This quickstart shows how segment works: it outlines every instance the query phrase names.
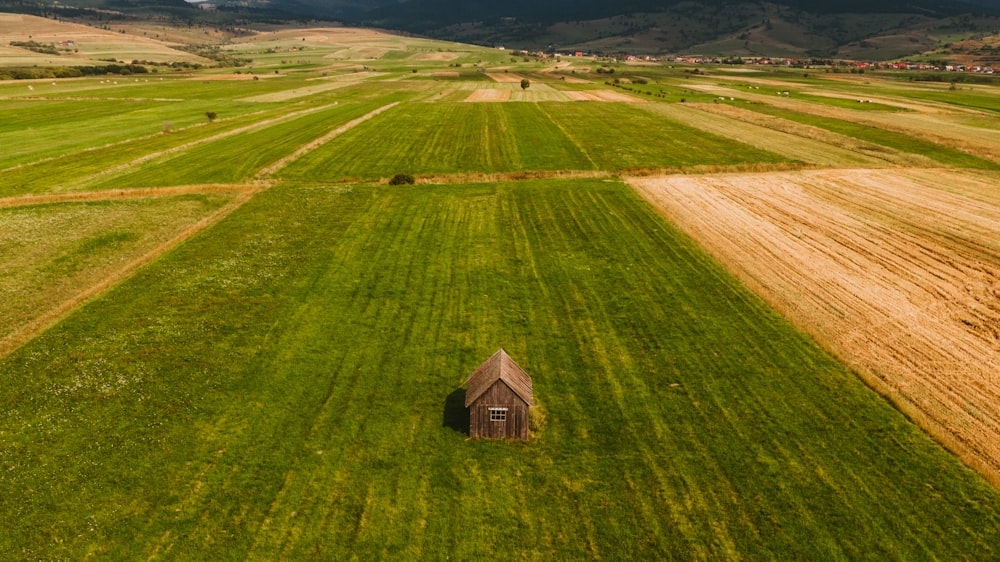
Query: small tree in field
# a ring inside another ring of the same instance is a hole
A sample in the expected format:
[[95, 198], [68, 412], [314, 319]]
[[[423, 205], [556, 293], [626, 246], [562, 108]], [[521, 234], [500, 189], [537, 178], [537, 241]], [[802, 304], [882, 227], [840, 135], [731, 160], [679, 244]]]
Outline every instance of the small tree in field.
[[520, 83], [522, 90], [526, 90], [530, 85], [530, 81], [527, 79], [522, 79]]

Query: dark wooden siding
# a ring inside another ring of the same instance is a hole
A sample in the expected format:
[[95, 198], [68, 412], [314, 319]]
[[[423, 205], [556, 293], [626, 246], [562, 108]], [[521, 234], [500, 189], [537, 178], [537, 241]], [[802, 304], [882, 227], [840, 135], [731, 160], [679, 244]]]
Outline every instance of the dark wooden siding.
[[[502, 381], [496, 381], [492, 386], [482, 393], [478, 399], [470, 406], [470, 437], [495, 438], [527, 439], [529, 434], [528, 419], [528, 405]], [[491, 421], [489, 408], [508, 408], [506, 422]]]

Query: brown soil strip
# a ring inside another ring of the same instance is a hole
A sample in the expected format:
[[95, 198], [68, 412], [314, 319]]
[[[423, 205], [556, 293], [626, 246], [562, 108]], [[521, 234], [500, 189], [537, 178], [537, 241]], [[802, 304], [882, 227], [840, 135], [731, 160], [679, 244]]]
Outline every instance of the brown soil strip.
[[584, 91], [569, 91], [565, 92], [573, 101], [591, 101], [621, 103], [647, 103], [644, 99], [622, 93], [604, 90], [588, 90]]
[[662, 177], [630, 180], [630, 184], [675, 224], [690, 235], [775, 308], [816, 339], [970, 465], [1000, 486], [1000, 207], [992, 177], [939, 169], [893, 169], [889, 170], [815, 170], [781, 173]]
[[163, 188], [141, 188], [69, 193], [29, 195], [0, 198], [0, 209], [46, 204], [131, 199], [146, 199], [156, 197], [168, 197], [192, 194], [239, 192], [254, 189], [260, 186], [250, 186], [226, 184], [208, 184], [206, 185], [178, 186]]
[[[415, 177], [417, 184], [433, 184], [478, 183], [484, 182], [491, 183], [523, 180], [546, 179], [608, 178], [622, 175], [632, 177], [661, 176], [665, 174], [687, 174], [700, 175], [708, 173], [738, 173], [751, 171], [757, 173], [768, 171], [797, 170], [803, 167], [798, 164], [742, 164], [726, 166], [695, 166], [679, 168], [654, 168], [642, 169], [636, 168], [612, 173], [606, 171], [584, 170], [534, 171], [484, 174], [478, 173], [447, 174]], [[356, 183], [371, 183], [369, 182], [346, 182], [340, 185], [348, 185]], [[387, 183], [389, 178], [385, 178], [379, 183]]]
[[486, 75], [490, 78], [496, 82], [503, 83], [518, 83], [524, 78], [516, 73], [497, 72], [487, 72]]
[[430, 61], [452, 61], [462, 56], [458, 53], [448, 52], [439, 52], [437, 53], [424, 53], [416, 56], [413, 60]]
[[502, 102], [509, 101], [511, 96], [511, 90], [481, 89], [475, 90], [463, 101], [468, 102]]

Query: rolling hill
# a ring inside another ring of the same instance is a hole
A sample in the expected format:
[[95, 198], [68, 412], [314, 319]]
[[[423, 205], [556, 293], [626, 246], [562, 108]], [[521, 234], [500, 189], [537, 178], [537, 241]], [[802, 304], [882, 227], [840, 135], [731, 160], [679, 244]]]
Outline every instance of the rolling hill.
[[69, 2], [0, 0], [0, 10], [67, 18], [150, 18], [229, 24], [252, 21], [275, 21], [315, 18], [400, 31], [418, 35], [477, 44], [535, 50], [580, 50], [589, 52], [647, 54], [684, 53], [724, 56], [842, 57], [884, 60], [933, 51], [947, 44], [996, 36], [1000, 27], [1000, 2], [996, 0], [877, 0], [873, 1], [787, 0], [776, 2], [661, 0], [629, 0], [614, 2], [556, 0], [542, 3], [519, 0], [495, 2], [444, 0], [210, 0], [213, 10], [201, 10], [183, 0], [73, 0]]

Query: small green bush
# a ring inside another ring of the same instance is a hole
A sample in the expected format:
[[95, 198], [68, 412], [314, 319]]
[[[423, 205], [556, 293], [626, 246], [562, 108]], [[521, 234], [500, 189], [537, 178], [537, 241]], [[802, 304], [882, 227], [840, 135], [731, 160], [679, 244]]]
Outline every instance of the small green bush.
[[389, 181], [389, 185], [407, 185], [414, 184], [415, 180], [413, 176], [408, 174], [395, 174]]

